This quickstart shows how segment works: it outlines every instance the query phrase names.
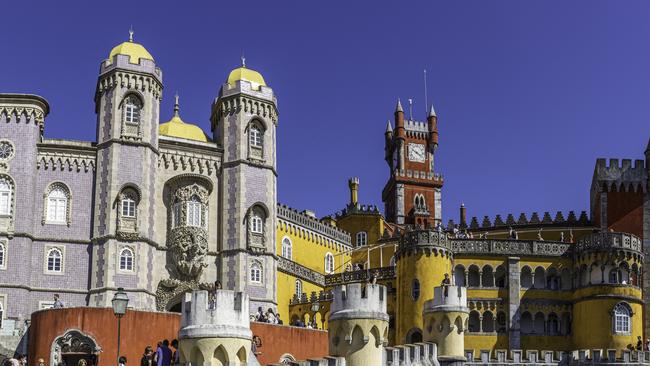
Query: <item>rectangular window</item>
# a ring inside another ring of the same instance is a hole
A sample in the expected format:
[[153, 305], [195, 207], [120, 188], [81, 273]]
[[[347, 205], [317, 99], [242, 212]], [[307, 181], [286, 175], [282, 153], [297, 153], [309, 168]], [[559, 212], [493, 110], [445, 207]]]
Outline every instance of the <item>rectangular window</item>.
[[139, 121], [139, 110], [135, 105], [127, 104], [125, 108], [125, 121], [128, 123], [138, 123]]
[[187, 202], [187, 226], [201, 227], [201, 203], [199, 202], [189, 201], [191, 202]]
[[135, 218], [135, 202], [132, 200], [123, 200], [122, 203], [122, 216], [125, 217]]
[[9, 215], [10, 213], [10, 192], [0, 192], [0, 214], [5, 215]]
[[47, 217], [47, 221], [52, 222], [66, 222], [66, 206], [67, 200], [62, 198], [49, 198], [48, 200]]

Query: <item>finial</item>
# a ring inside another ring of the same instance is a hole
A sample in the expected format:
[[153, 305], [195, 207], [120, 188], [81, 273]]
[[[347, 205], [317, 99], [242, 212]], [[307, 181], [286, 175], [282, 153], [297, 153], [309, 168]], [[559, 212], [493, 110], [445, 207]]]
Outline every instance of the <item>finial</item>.
[[241, 59], [242, 67], [245, 68], [246, 66], [246, 62], [245, 64], [246, 59], [243, 52], [242, 51]]
[[388, 120], [386, 130], [387, 134], [389, 132], [393, 132], [393, 130], [390, 120]]
[[434, 109], [433, 105], [432, 103], [429, 111], [428, 116], [429, 117], [437, 117], [437, 115]]
[[402, 107], [400, 98], [398, 98], [396, 109], [396, 112], [403, 112], [403, 108]]
[[179, 97], [178, 92], [176, 92], [175, 97], [174, 114], [175, 117], [179, 117]]
[[134, 33], [132, 25], [129, 30], [129, 42], [133, 42], [133, 37]]
[[408, 99], [409, 107], [409, 111], [410, 113], [409, 120], [413, 121], [413, 99], [411, 98]]

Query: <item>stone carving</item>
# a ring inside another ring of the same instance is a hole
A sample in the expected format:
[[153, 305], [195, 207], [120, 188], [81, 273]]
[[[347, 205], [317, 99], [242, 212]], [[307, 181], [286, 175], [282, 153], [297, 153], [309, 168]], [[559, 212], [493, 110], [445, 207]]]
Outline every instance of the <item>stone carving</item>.
[[170, 248], [175, 266], [181, 276], [188, 279], [198, 279], [203, 270], [208, 265], [203, 262], [208, 250], [207, 239], [207, 233], [203, 228], [186, 226], [182, 226], [172, 229], [170, 236]]
[[326, 276], [319, 273], [290, 260], [283, 257], [279, 257], [277, 262], [278, 270], [282, 271], [304, 280], [311, 282], [320, 286], [324, 287], [326, 283]]
[[196, 290], [204, 290], [209, 291], [213, 289], [213, 285], [209, 283], [200, 283], [197, 281], [184, 281], [168, 278], [170, 279], [164, 279], [159, 282], [156, 292], [156, 311], [168, 311], [176, 302], [177, 299], [179, 304], [181, 302], [180, 296], [184, 293]]
[[641, 239], [633, 235], [623, 233], [605, 232], [598, 232], [600, 233], [595, 233], [580, 239], [576, 245], [578, 252], [593, 250], [606, 250], [625, 249], [641, 253], [643, 252], [643, 247]]

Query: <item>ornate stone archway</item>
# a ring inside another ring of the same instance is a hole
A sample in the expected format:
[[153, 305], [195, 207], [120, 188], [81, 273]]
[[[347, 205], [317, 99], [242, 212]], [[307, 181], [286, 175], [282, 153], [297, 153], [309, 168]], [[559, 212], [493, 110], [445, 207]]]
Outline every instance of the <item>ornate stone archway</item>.
[[[102, 350], [96, 341], [92, 336], [88, 335], [77, 329], [70, 329], [53, 341], [51, 351], [50, 364], [54, 366], [63, 361], [67, 355], [74, 355], [78, 358], [86, 358], [96, 360], [97, 357]], [[89, 362], [89, 365], [97, 363], [95, 362]]]
[[156, 311], [167, 311], [175, 305], [182, 301], [182, 294], [188, 292], [195, 290], [205, 290], [209, 291], [213, 289], [214, 284], [206, 283], [201, 283], [194, 281], [183, 281], [175, 279], [166, 279], [159, 282], [156, 292]]

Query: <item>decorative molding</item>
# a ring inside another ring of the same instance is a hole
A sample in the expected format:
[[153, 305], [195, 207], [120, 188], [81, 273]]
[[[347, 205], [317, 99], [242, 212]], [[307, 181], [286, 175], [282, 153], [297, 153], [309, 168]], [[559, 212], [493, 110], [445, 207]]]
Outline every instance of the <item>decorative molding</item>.
[[29, 124], [29, 123], [33, 123], [39, 126], [40, 131], [42, 132], [44, 128], [44, 122], [45, 114], [43, 110], [39, 108], [16, 106], [0, 105], [0, 122], [5, 115], [5, 123], [15, 122], [19, 122], [21, 117], [25, 117], [25, 121]]
[[217, 175], [221, 166], [221, 160], [219, 156], [211, 156], [203, 154], [175, 150], [163, 149], [158, 160], [158, 167], [162, 166], [166, 169], [180, 170], [212, 176]]
[[71, 216], [72, 196], [71, 192], [69, 188], [66, 184], [62, 182], [57, 181], [49, 184], [44, 193], [43, 198], [43, 205], [41, 225], [50, 224], [62, 224], [58, 222], [47, 222], [47, 214], [49, 206], [49, 195], [54, 189], [59, 188], [65, 193], [66, 197], [66, 216], [65, 223], [69, 228], [71, 224]]
[[348, 250], [352, 248], [351, 241], [351, 235], [347, 232], [338, 228], [322, 223], [317, 219], [287, 206], [277, 203], [277, 213], [278, 223], [282, 225], [282, 221], [286, 221], [287, 224], [293, 224], [301, 228], [307, 229], [332, 240], [347, 247], [343, 249]]
[[221, 99], [217, 112], [217, 120], [220, 120], [227, 115], [237, 114], [242, 111], [246, 113], [265, 118], [269, 118], [273, 123], [277, 124], [278, 118], [278, 114], [277, 109], [274, 103], [242, 94], [239, 94], [233, 97], [226, 97]]
[[128, 72], [121, 69], [117, 72], [113, 68], [113, 72], [109, 72], [101, 76], [98, 81], [95, 99], [101, 94], [108, 90], [118, 87], [150, 93], [158, 100], [162, 100], [162, 85], [156, 77], [147, 74], [134, 72]]
[[81, 152], [62, 151], [46, 150], [39, 148], [37, 156], [37, 169], [51, 170], [70, 171], [83, 172], [95, 171], [96, 165], [96, 155], [94, 151], [91, 152], [93, 153]]
[[341, 273], [329, 275], [325, 276], [325, 286], [333, 286], [341, 284], [357, 282], [368, 282], [368, 281], [372, 275], [376, 275], [377, 280], [391, 280], [396, 278], [395, 267], [382, 267], [380, 268], [375, 268], [368, 270], [348, 271]]

